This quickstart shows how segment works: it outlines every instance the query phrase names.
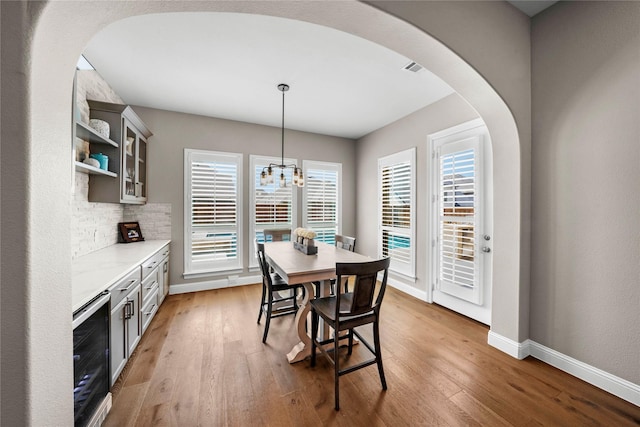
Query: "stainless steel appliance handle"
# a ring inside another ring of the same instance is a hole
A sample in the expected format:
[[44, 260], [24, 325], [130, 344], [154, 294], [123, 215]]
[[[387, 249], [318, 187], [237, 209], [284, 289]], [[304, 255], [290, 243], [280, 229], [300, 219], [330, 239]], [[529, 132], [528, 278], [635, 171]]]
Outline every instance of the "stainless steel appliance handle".
[[110, 295], [108, 291], [105, 291], [100, 297], [96, 299], [91, 303], [83, 308], [82, 311], [75, 314], [73, 319], [72, 324], [73, 329], [80, 325], [88, 318], [101, 308], [104, 304], [108, 302], [110, 298]]

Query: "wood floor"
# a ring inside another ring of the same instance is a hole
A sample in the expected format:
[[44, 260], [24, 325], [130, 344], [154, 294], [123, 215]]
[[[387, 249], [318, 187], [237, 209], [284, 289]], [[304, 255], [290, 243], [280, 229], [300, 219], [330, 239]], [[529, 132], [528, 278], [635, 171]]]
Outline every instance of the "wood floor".
[[[388, 390], [383, 393], [375, 365], [341, 377], [341, 410], [333, 410], [333, 370], [323, 357], [318, 357], [318, 365], [311, 369], [308, 360], [289, 366], [285, 355], [297, 341], [291, 315], [272, 320], [267, 345], [261, 342], [263, 327], [256, 323], [260, 294], [259, 284], [167, 297], [114, 388], [114, 405], [104, 425], [109, 426], [339, 426], [424, 426], [441, 425], [464, 426], [640, 426], [640, 408], [622, 400], [532, 358], [519, 361], [487, 345], [488, 328], [436, 305], [428, 305], [389, 287], [381, 311], [381, 336], [383, 358]], [[354, 359], [367, 351], [360, 345], [354, 347]]]

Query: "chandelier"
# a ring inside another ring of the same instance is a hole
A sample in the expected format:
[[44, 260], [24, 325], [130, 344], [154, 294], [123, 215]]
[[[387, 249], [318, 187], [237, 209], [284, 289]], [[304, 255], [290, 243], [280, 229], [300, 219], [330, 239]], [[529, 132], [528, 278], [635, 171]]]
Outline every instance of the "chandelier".
[[285, 84], [280, 84], [276, 87], [282, 92], [282, 126], [281, 149], [281, 163], [279, 164], [271, 163], [262, 170], [260, 177], [260, 185], [262, 186], [274, 183], [274, 168], [280, 168], [279, 184], [282, 189], [287, 186], [287, 184], [284, 172], [287, 168], [293, 169], [293, 184], [299, 187], [304, 187], [304, 179], [302, 169], [295, 164], [285, 165], [284, 162], [284, 110], [285, 92], [289, 90], [289, 85]]

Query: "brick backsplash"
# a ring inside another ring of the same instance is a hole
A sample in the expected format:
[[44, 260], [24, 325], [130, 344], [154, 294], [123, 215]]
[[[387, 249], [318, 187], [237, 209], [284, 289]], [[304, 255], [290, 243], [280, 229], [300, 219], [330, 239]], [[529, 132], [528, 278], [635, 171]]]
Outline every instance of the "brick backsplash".
[[88, 202], [89, 175], [84, 173], [76, 172], [74, 194], [72, 209], [71, 237], [72, 241], [72, 259], [114, 244], [118, 242], [118, 234], [117, 223], [123, 221], [123, 206], [119, 204]]
[[139, 222], [142, 234], [146, 240], [167, 239], [171, 239], [171, 203], [148, 203], [144, 205], [126, 205], [124, 208], [124, 221], [135, 221]]

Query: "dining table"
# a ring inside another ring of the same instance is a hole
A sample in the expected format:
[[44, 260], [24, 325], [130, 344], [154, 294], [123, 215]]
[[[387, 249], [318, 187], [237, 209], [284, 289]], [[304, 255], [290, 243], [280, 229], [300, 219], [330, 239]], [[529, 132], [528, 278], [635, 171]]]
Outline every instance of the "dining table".
[[[306, 323], [311, 308], [309, 302], [316, 294], [314, 286], [320, 286], [319, 296], [327, 296], [330, 291], [330, 281], [336, 277], [336, 263], [367, 262], [374, 260], [368, 256], [356, 253], [321, 242], [316, 242], [317, 254], [308, 255], [295, 248], [292, 242], [267, 242], [265, 246], [265, 258], [276, 273], [282, 277], [288, 284], [304, 284], [305, 292], [300, 302], [300, 306], [296, 314], [295, 322], [298, 336], [300, 340], [287, 355], [288, 363], [295, 363], [303, 360], [311, 355], [311, 341]], [[328, 331], [324, 329], [322, 333], [327, 337]], [[336, 285], [336, 292], [340, 287]]]

